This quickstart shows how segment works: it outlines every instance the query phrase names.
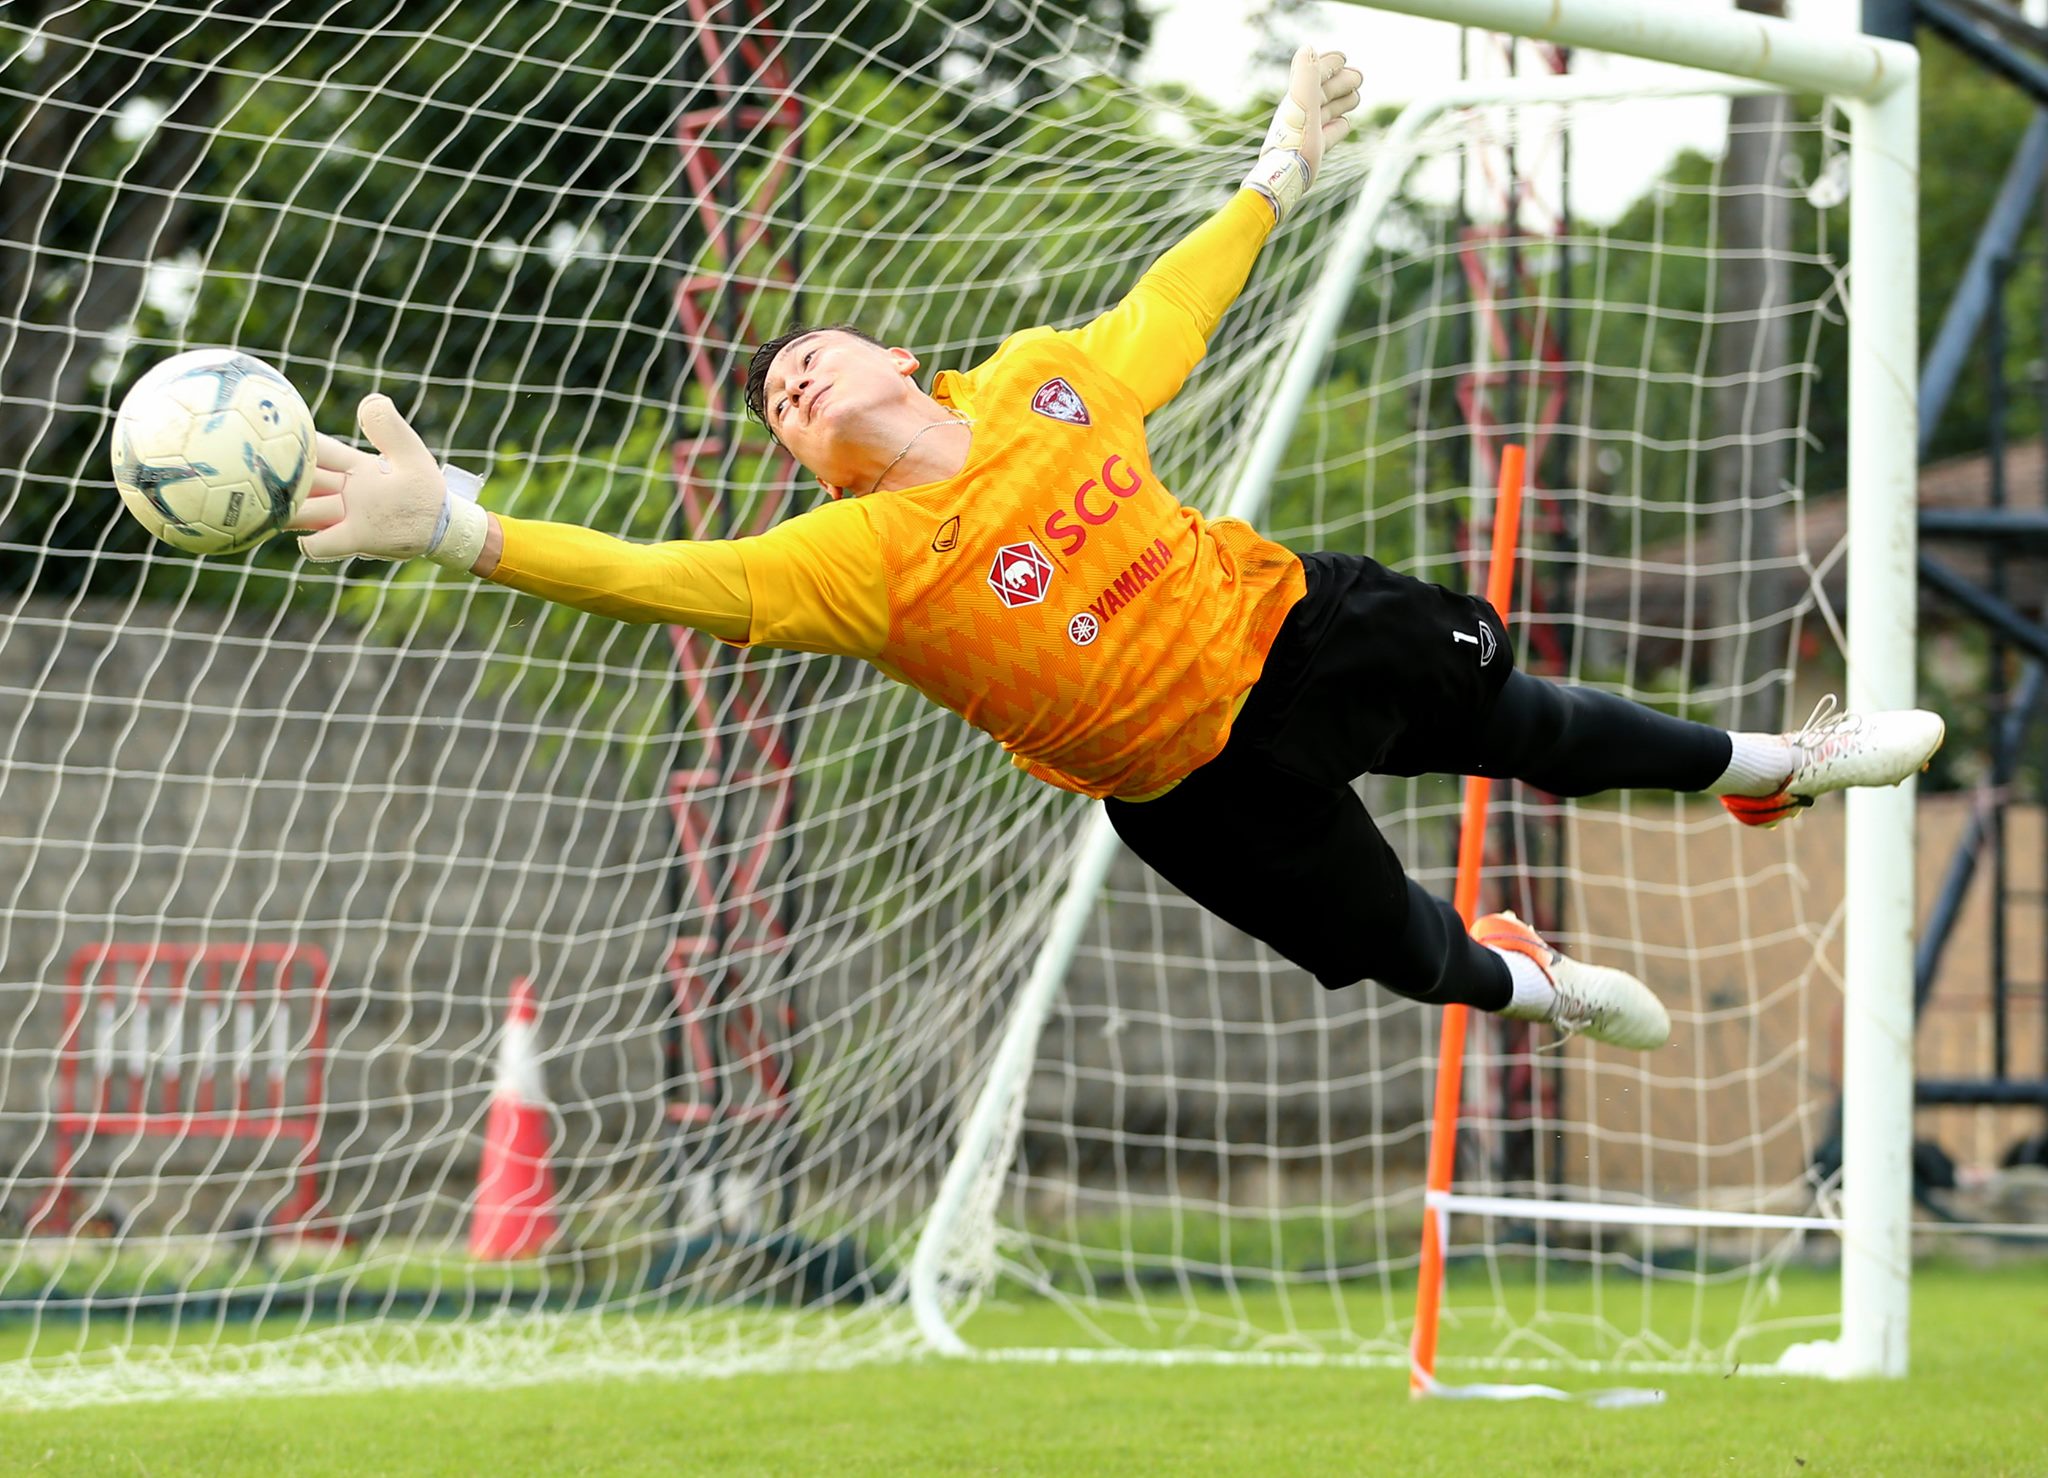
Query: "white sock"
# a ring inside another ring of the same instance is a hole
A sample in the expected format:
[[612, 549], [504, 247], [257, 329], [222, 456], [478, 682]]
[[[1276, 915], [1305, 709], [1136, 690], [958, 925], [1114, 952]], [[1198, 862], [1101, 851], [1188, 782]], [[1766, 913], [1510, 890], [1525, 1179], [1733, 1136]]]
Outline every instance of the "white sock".
[[1545, 971], [1532, 958], [1516, 951], [1495, 949], [1509, 967], [1513, 994], [1502, 1012], [1524, 1020], [1549, 1020], [1556, 1002], [1556, 989]]
[[1799, 756], [1794, 746], [1780, 735], [1731, 733], [1732, 753], [1726, 770], [1707, 790], [1713, 795], [1769, 796], [1781, 789], [1798, 764]]

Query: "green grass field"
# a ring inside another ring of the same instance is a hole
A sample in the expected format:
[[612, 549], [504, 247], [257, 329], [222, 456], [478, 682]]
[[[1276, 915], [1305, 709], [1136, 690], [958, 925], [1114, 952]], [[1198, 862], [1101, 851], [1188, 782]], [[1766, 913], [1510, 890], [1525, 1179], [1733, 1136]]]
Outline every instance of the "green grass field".
[[[1165, 1474], [1272, 1475], [1360, 1473], [2048, 1474], [2048, 1267], [2036, 1262], [1981, 1271], [1950, 1265], [1921, 1269], [1915, 1287], [1912, 1377], [1904, 1383], [1838, 1383], [1740, 1374], [1621, 1380], [1664, 1387], [1668, 1399], [1654, 1407], [1606, 1411], [1572, 1403], [1411, 1403], [1398, 1371], [1202, 1366], [1179, 1368], [935, 1361], [778, 1376], [561, 1382], [500, 1391], [429, 1389], [371, 1394], [132, 1404], [0, 1416], [0, 1473], [105, 1475], [622, 1474]], [[1027, 1303], [991, 1308], [971, 1333], [994, 1344], [1059, 1338], [1063, 1326], [1049, 1307]], [[1553, 1378], [1580, 1388], [1611, 1382]]]

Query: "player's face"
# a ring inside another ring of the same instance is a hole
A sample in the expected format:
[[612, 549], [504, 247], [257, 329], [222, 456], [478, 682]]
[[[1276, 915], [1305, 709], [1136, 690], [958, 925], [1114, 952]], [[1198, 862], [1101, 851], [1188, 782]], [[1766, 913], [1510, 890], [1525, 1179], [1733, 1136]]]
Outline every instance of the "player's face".
[[885, 458], [894, 449], [878, 450], [894, 431], [879, 424], [887, 412], [915, 390], [912, 377], [919, 363], [905, 348], [883, 348], [843, 332], [825, 330], [793, 340], [777, 353], [764, 383], [766, 423], [795, 458], [831, 488], [861, 490], [862, 478], [877, 475], [871, 468], [878, 454]]

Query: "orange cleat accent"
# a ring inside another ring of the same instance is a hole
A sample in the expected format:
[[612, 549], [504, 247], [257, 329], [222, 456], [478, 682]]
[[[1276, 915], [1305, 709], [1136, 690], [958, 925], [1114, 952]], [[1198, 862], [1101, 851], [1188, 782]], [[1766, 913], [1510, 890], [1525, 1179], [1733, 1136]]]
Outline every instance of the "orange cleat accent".
[[1739, 822], [1750, 827], [1770, 828], [1813, 804], [1811, 796], [1795, 796], [1788, 790], [1781, 790], [1770, 796], [1760, 797], [1725, 795], [1718, 798], [1726, 810]]
[[1521, 954], [1533, 960], [1546, 975], [1554, 980], [1553, 964], [1554, 952], [1533, 928], [1512, 912], [1504, 911], [1487, 915], [1475, 920], [1470, 931], [1474, 940], [1484, 946]]

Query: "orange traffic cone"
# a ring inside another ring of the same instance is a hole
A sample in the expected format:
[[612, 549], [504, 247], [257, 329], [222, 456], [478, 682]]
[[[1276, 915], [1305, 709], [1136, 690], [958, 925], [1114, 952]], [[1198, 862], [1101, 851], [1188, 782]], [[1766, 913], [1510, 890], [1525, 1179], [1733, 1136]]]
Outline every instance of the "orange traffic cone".
[[542, 1250], [559, 1228], [552, 1208], [556, 1192], [547, 1160], [549, 1136], [545, 1098], [534, 1039], [537, 1016], [530, 981], [522, 976], [513, 985], [498, 1066], [498, 1077], [488, 1115], [485, 1143], [469, 1243], [470, 1255], [481, 1260], [526, 1257]]

